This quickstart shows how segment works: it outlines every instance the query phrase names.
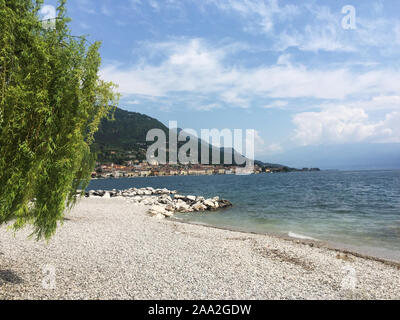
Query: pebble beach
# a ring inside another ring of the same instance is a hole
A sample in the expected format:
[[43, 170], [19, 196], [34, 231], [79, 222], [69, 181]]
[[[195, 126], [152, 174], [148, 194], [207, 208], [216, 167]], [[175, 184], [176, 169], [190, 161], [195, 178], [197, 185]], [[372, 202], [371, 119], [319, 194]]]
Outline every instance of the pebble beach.
[[[28, 238], [31, 230], [24, 230], [14, 234], [3, 225], [0, 229], [0, 300], [12, 299], [209, 299], [400, 299], [400, 267], [396, 264], [342, 252], [322, 246], [270, 236], [238, 232], [182, 223], [171, 219], [162, 219], [149, 215], [147, 206], [132, 203], [123, 198], [84, 198], [66, 215], [65, 222], [49, 242], [37, 242]], [[49, 275], [54, 278], [48, 286]]]

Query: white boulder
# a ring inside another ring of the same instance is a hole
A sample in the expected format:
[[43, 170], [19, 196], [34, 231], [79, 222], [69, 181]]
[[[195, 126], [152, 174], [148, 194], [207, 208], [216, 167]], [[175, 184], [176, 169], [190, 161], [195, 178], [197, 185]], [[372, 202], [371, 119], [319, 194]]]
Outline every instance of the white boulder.
[[203, 203], [199, 202], [196, 202], [192, 207], [193, 210], [198, 211], [203, 211], [207, 209], [207, 205], [206, 207]]
[[104, 196], [103, 197], [103, 198], [110, 199], [111, 197], [111, 196], [110, 192], [105, 192]]

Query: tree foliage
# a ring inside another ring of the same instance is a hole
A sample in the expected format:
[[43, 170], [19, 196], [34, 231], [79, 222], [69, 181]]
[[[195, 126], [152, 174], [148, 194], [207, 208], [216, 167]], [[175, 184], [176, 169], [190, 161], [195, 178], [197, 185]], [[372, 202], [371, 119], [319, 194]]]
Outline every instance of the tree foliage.
[[33, 234], [38, 238], [50, 238], [54, 233], [58, 223], [63, 221], [64, 211], [76, 202], [78, 188], [84, 189], [88, 184], [96, 157], [89, 151], [101, 119], [109, 115], [118, 101], [118, 95], [114, 93], [114, 85], [100, 80], [98, 73], [101, 62], [99, 51], [100, 43], [89, 44], [85, 38], [72, 36], [68, 26], [69, 20], [66, 15], [65, 0], [59, 1], [54, 28], [46, 28], [38, 15], [43, 1], [23, 0], [0, 0], [0, 208], [0, 224], [13, 220], [15, 229], [21, 228], [28, 224], [33, 224]]

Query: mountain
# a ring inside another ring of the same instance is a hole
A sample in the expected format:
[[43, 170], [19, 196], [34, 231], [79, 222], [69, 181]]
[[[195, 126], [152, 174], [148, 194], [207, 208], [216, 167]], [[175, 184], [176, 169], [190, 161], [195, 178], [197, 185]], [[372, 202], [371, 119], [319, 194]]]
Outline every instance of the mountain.
[[284, 160], [288, 165], [296, 167], [297, 166], [319, 167], [325, 170], [330, 169], [351, 170], [396, 169], [400, 169], [400, 143], [353, 143], [349, 144], [312, 146], [294, 148], [276, 156], [270, 156], [269, 160], [278, 162]]
[[255, 160], [255, 164], [261, 167], [274, 168], [281, 168], [286, 166], [284, 165], [273, 163], [269, 163], [263, 162], [259, 160]]
[[[102, 163], [111, 162], [118, 164], [122, 164], [126, 161], [133, 160], [145, 160], [147, 148], [154, 142], [147, 142], [146, 139], [147, 132], [152, 129], [161, 129], [166, 135], [168, 143], [169, 128], [159, 121], [146, 115], [134, 112], [127, 111], [117, 108], [115, 111], [113, 120], [103, 119], [95, 136], [95, 142], [91, 149], [98, 154], [98, 161]], [[221, 163], [224, 163], [224, 149], [215, 147], [199, 139], [198, 138], [199, 162], [201, 158], [201, 148], [204, 144], [208, 145], [210, 158], [210, 163], [213, 152], [220, 152]], [[234, 159], [244, 158], [233, 149], [232, 163], [235, 164]], [[186, 143], [187, 142], [178, 142], [178, 148]], [[177, 129], [177, 132], [181, 132], [181, 129]]]
[[155, 128], [163, 130], [167, 134], [169, 129], [159, 121], [146, 115], [134, 112], [127, 111], [117, 108], [115, 111], [113, 120], [103, 119], [95, 136], [95, 142], [93, 145], [92, 150], [98, 153], [98, 161], [103, 163], [106, 162], [113, 162], [119, 164], [129, 160], [144, 160], [146, 157], [146, 152], [148, 144], [146, 141], [146, 136], [148, 131]]

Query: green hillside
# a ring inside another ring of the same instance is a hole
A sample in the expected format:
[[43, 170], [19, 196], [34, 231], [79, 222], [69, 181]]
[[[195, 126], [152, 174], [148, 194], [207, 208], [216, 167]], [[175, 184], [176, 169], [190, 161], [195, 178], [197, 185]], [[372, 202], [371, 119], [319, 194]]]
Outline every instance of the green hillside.
[[168, 133], [168, 128], [157, 120], [146, 115], [134, 112], [127, 111], [117, 108], [114, 115], [115, 120], [103, 120], [98, 131], [95, 136], [95, 142], [92, 149], [97, 152], [99, 162], [112, 162], [120, 164], [128, 160], [144, 160], [146, 157], [146, 152], [147, 148], [146, 135], [149, 130], [156, 128]]
[[[112, 162], [118, 164], [122, 164], [126, 161], [133, 160], [145, 160], [147, 147], [153, 142], [146, 142], [146, 136], [148, 131], [152, 129], [162, 129], [166, 134], [168, 140], [169, 129], [159, 121], [146, 115], [134, 112], [127, 111], [117, 108], [114, 115], [114, 120], [103, 120], [98, 131], [95, 136], [95, 142], [93, 145], [93, 151], [97, 152], [98, 156], [98, 161], [102, 163]], [[220, 152], [221, 163], [224, 163], [224, 150], [213, 147], [209, 145], [211, 162], [212, 149], [215, 152]], [[205, 143], [199, 139], [199, 161], [201, 157], [200, 153], [201, 145]], [[179, 142], [178, 147], [184, 144], [186, 142]]]

